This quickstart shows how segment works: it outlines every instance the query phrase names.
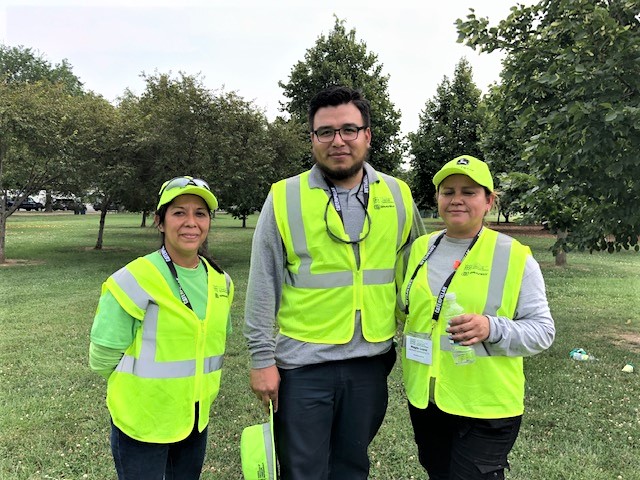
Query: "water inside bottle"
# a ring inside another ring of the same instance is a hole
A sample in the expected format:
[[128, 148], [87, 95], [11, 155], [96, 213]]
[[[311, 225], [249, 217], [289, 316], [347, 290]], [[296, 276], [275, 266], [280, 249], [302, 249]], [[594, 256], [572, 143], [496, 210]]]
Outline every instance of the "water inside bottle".
[[474, 349], [468, 346], [464, 346], [456, 344], [452, 345], [453, 360], [456, 365], [465, 365], [470, 364], [475, 362], [476, 358]]

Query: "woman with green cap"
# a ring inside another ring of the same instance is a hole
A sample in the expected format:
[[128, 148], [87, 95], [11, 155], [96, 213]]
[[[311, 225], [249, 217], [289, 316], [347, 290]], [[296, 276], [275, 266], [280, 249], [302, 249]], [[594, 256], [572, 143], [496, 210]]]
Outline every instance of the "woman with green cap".
[[218, 394], [226, 337], [230, 329], [230, 308], [234, 292], [232, 280], [208, 255], [203, 247], [211, 224], [211, 212], [217, 208], [217, 200], [204, 180], [186, 176], [174, 178], [164, 183], [159, 193], [155, 222], [162, 236], [162, 248], [131, 262], [108, 278], [104, 284], [91, 332], [90, 367], [107, 379], [107, 403], [111, 416], [111, 446], [119, 480], [199, 479], [204, 462], [210, 406]]
[[508, 455], [518, 435], [524, 408], [524, 390], [523, 357], [534, 355], [548, 348], [553, 342], [555, 329], [546, 298], [544, 281], [539, 266], [532, 256], [530, 249], [514, 239], [483, 226], [485, 215], [490, 211], [496, 198], [492, 176], [486, 164], [474, 157], [463, 155], [447, 163], [434, 175], [438, 210], [447, 228], [419, 238], [413, 243], [403, 285], [399, 292], [399, 305], [406, 315], [402, 354], [404, 382], [420, 461], [432, 480], [464, 480], [503, 479]]

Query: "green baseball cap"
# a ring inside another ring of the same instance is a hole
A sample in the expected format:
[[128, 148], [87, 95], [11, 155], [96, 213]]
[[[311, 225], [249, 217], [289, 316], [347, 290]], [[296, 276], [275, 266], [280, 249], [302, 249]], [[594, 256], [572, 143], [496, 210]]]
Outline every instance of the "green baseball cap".
[[159, 193], [159, 200], [157, 205], [157, 209], [164, 205], [169, 203], [178, 196], [186, 194], [191, 194], [199, 196], [204, 199], [207, 205], [211, 211], [215, 210], [218, 206], [218, 202], [211, 190], [207, 182], [203, 180], [189, 176], [183, 176], [181, 177], [176, 177], [163, 183]]
[[494, 185], [491, 173], [486, 163], [470, 155], [462, 155], [446, 163], [436, 174], [433, 179], [433, 183], [437, 189], [440, 183], [447, 177], [454, 174], [460, 174], [468, 176], [481, 186], [485, 187], [492, 192], [494, 191]]

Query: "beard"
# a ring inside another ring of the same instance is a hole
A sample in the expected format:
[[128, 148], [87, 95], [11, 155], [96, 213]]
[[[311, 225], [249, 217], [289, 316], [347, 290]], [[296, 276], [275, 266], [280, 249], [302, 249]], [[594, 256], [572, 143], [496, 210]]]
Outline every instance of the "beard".
[[317, 161], [316, 164], [326, 177], [332, 180], [342, 181], [350, 178], [354, 176], [360, 172], [364, 168], [364, 163], [368, 158], [368, 151], [367, 154], [358, 161], [356, 161], [349, 167], [345, 169], [332, 169], [325, 165]]

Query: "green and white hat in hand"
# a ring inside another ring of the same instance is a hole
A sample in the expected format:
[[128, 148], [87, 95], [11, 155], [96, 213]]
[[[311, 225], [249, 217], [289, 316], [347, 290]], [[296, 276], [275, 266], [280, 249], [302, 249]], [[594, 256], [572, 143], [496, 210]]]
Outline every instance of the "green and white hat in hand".
[[273, 428], [273, 406], [270, 401], [270, 418], [268, 423], [255, 425], [244, 428], [241, 437], [241, 460], [243, 476], [245, 480], [276, 480], [276, 458]]

